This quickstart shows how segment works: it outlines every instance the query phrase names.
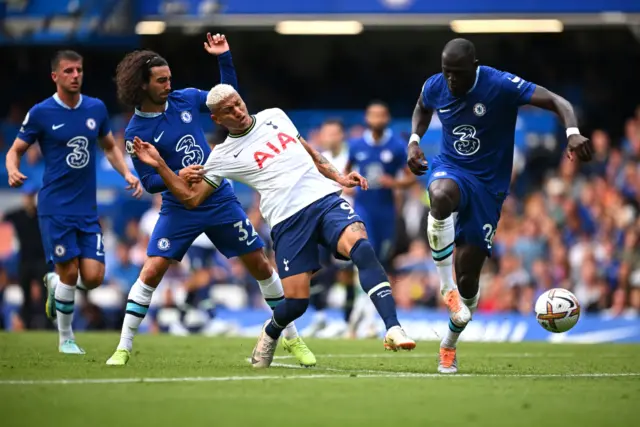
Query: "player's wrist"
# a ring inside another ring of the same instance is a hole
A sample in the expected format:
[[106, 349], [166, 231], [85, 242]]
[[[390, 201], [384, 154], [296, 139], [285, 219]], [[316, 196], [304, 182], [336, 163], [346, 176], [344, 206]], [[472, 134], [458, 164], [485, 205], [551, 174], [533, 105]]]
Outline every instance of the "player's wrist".
[[566, 130], [566, 135], [568, 139], [571, 135], [580, 135], [580, 132], [578, 127], [568, 127]]
[[421, 138], [418, 134], [414, 133], [410, 136], [409, 143], [407, 144], [412, 145], [410, 144], [415, 143], [418, 145], [420, 144]]

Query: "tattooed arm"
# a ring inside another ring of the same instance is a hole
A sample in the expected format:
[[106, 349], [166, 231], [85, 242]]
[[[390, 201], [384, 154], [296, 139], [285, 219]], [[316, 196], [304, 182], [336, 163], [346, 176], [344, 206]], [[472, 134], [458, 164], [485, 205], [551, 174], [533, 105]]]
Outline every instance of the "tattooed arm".
[[368, 183], [366, 179], [361, 176], [356, 172], [352, 172], [345, 176], [339, 171], [321, 154], [307, 143], [303, 137], [299, 136], [298, 138], [305, 149], [312, 158], [317, 168], [323, 176], [336, 182], [344, 187], [351, 188], [358, 186], [362, 187], [364, 190], [368, 189]]

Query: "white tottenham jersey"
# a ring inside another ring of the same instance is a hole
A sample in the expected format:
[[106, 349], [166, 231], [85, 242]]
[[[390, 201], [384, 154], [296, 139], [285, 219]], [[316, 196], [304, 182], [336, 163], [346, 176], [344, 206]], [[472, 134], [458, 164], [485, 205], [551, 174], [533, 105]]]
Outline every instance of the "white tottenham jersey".
[[223, 143], [215, 146], [204, 166], [206, 181], [218, 186], [223, 177], [241, 182], [255, 189], [261, 195], [260, 208], [261, 214], [270, 227], [274, 226], [327, 195], [341, 191], [341, 186], [335, 182], [324, 177], [318, 170], [313, 160], [299, 140], [299, 132], [287, 115], [279, 108], [265, 110], [255, 115], [253, 124], [243, 135], [229, 135]]

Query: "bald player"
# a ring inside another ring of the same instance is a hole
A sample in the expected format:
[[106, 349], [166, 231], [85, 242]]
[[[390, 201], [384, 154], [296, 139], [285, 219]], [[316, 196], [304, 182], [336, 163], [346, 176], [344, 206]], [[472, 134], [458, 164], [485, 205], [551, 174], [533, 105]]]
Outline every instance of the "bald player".
[[[440, 154], [432, 160], [428, 189], [432, 208], [428, 220], [428, 238], [441, 283], [441, 291], [449, 311], [450, 319], [448, 330], [440, 345], [438, 372], [457, 373], [456, 344], [477, 306], [479, 294], [479, 276], [486, 257], [491, 255], [493, 241], [503, 202], [508, 194], [513, 164], [515, 126], [519, 106], [527, 104], [555, 112], [566, 128], [568, 157], [588, 161], [593, 157], [592, 143], [580, 134], [573, 108], [567, 100], [518, 76], [479, 64], [473, 43], [465, 39], [458, 38], [447, 43], [442, 54], [442, 72], [432, 76], [424, 83], [412, 116], [412, 131], [408, 151], [408, 166], [415, 175], [424, 175], [428, 166], [419, 144], [428, 127], [435, 110], [442, 124], [443, 134]], [[456, 284], [453, 279], [452, 262], [454, 245], [456, 247], [455, 260]], [[457, 215], [456, 221], [452, 215], [455, 211]]]

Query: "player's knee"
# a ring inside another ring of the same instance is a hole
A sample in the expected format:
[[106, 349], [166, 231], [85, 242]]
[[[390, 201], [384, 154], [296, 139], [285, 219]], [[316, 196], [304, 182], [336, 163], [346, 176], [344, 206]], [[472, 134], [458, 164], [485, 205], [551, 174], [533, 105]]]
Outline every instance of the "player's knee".
[[160, 257], [149, 257], [145, 263], [140, 273], [139, 277], [142, 282], [148, 286], [154, 287], [154, 288], [158, 286], [169, 266], [170, 260]]
[[443, 219], [447, 217], [452, 213], [455, 208], [453, 198], [449, 191], [441, 187], [437, 187], [430, 188], [429, 193], [431, 208], [432, 215], [437, 219]]
[[252, 276], [257, 280], [264, 280], [269, 279], [272, 275], [274, 270], [266, 255], [262, 249], [244, 255], [240, 257], [244, 265]]
[[76, 284], [78, 280], [79, 274], [79, 270], [78, 265], [76, 260], [72, 260], [62, 263], [56, 264], [56, 272], [59, 276], [62, 283], [72, 286]]
[[358, 240], [353, 246], [349, 254], [349, 256], [357, 267], [360, 269], [366, 268], [372, 265], [380, 264], [376, 256], [375, 251], [369, 240], [365, 238]]

